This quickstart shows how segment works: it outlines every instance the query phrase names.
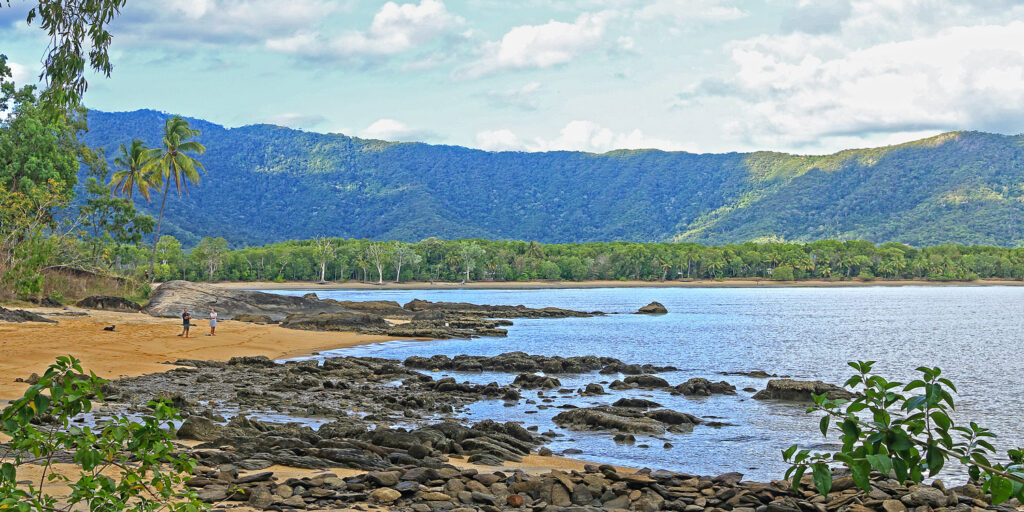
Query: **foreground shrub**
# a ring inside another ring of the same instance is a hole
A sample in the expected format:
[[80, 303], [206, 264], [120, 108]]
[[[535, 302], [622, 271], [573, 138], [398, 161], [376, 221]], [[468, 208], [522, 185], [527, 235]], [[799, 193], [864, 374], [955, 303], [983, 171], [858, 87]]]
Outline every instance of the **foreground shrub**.
[[[59, 511], [86, 508], [90, 510], [117, 511], [126, 510], [147, 511], [166, 510], [187, 512], [207, 509], [183, 484], [183, 480], [196, 466], [195, 460], [174, 454], [172, 421], [179, 419], [178, 411], [165, 402], [151, 402], [152, 413], [136, 421], [117, 416], [104, 425], [93, 428], [73, 424], [72, 419], [91, 410], [93, 397], [102, 401], [100, 387], [104, 381], [93, 374], [84, 376], [78, 359], [61, 356], [27, 392], [0, 413], [0, 432], [12, 438], [6, 447], [0, 448], [0, 510], [37, 511]], [[18, 472], [30, 464], [38, 465], [42, 470], [39, 480], [18, 487]], [[55, 471], [54, 463], [69, 456], [75, 465], [74, 477]], [[70, 495], [59, 499], [49, 493], [55, 485], [70, 487]]]
[[834, 453], [812, 453], [795, 445], [783, 451], [783, 459], [792, 464], [784, 478], [792, 479], [795, 490], [806, 471], [810, 470], [815, 488], [826, 497], [833, 485], [829, 463], [840, 463], [848, 467], [855, 484], [867, 493], [871, 490], [869, 477], [872, 469], [887, 475], [893, 474], [902, 483], [909, 481], [919, 483], [926, 477], [936, 477], [947, 462], [954, 461], [966, 466], [972, 482], [981, 484], [995, 506], [1013, 497], [1024, 503], [1024, 450], [1018, 449], [1008, 451], [1009, 464], [995, 464], [988, 459], [997, 452], [989, 440], [997, 436], [972, 421], [966, 426], [955, 425], [949, 414], [954, 408], [955, 384], [942, 376], [939, 368], [920, 367], [921, 378], [908, 383], [892, 382], [872, 373], [873, 361], [848, 363], [858, 372], [844, 384], [859, 394], [853, 401], [827, 399], [825, 394], [814, 396], [814, 404], [807, 413], [823, 412], [819, 425], [823, 435], [828, 436], [830, 425], [841, 434], [842, 449]]

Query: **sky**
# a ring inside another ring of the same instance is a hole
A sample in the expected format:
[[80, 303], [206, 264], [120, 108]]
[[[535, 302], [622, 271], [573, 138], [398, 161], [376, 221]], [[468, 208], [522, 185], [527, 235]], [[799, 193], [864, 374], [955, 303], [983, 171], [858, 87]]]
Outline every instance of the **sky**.
[[[460, 145], [496, 151], [656, 149], [707, 152], [770, 150], [811, 154], [905, 142], [952, 130], [977, 130], [1010, 134], [1024, 133], [1024, 2], [1012, 0], [575, 0], [571, 1], [512, 0], [131, 0], [112, 24], [112, 77], [91, 76], [85, 104], [104, 112], [147, 108], [208, 120], [228, 127], [266, 122], [305, 130], [380, 139]], [[0, 51], [10, 58], [16, 82], [35, 82], [48, 40], [41, 28], [25, 25], [26, 0], [0, 7]]]

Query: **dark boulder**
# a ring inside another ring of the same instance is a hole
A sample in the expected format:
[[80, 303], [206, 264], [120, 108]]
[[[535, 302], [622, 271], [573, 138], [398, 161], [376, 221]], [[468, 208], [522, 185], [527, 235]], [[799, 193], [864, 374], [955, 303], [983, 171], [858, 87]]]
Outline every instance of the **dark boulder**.
[[669, 383], [664, 379], [656, 376], [643, 374], [644, 375], [633, 375], [625, 378], [624, 381], [626, 385], [636, 385], [637, 387], [650, 389], [659, 388], [664, 388], [669, 387]]
[[855, 397], [853, 393], [838, 386], [818, 381], [801, 381], [790, 379], [774, 379], [769, 381], [766, 388], [753, 396], [754, 399], [763, 400], [773, 399], [795, 401], [813, 401], [812, 394], [826, 394], [829, 399], [851, 399]]
[[512, 384], [513, 386], [517, 386], [523, 389], [553, 389], [561, 387], [561, 383], [558, 379], [550, 377], [524, 373], [517, 375]]
[[180, 439], [185, 439], [201, 441], [214, 441], [220, 437], [222, 428], [213, 423], [210, 419], [200, 416], [193, 415], [186, 419], [182, 424], [177, 431], [177, 437]]
[[7, 322], [14, 322], [18, 323], [25, 322], [33, 322], [56, 323], [56, 321], [44, 317], [35, 313], [23, 310], [12, 310], [0, 307], [0, 321]]
[[80, 307], [92, 309], [118, 311], [137, 312], [143, 307], [136, 303], [121, 297], [99, 295], [95, 295], [84, 298], [75, 304]]
[[270, 316], [274, 320], [280, 320], [291, 314], [312, 314], [343, 312], [348, 310], [336, 304], [310, 298], [227, 288], [204, 283], [195, 283], [181, 280], [163, 283], [154, 292], [148, 303], [142, 308], [142, 312], [158, 317], [176, 318], [180, 316], [184, 307], [203, 314], [212, 308], [217, 310], [221, 319], [230, 319], [244, 313]]
[[383, 328], [388, 325], [382, 317], [366, 313], [338, 312], [339, 313], [297, 314], [290, 315], [281, 322], [282, 327], [293, 329], [321, 331], [350, 331], [369, 328]]
[[650, 303], [647, 305], [640, 308], [635, 314], [665, 314], [669, 312], [666, 307], [660, 303], [655, 301]]
[[673, 394], [681, 394], [687, 396], [710, 396], [713, 394], [725, 394], [732, 395], [736, 394], [735, 387], [725, 381], [713, 382], [703, 378], [692, 378], [687, 381], [674, 387], [672, 391]]
[[274, 323], [270, 316], [261, 314], [256, 314], [244, 313], [233, 316], [233, 320], [242, 322], [255, 323], [260, 323], [267, 324]]

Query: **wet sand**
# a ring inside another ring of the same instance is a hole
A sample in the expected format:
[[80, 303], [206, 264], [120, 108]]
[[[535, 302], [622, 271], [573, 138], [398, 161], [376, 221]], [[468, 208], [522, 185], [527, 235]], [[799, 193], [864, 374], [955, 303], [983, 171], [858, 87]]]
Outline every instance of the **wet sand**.
[[[86, 317], [54, 316], [58, 324], [0, 322], [0, 402], [21, 396], [28, 384], [13, 382], [16, 377], [26, 378], [33, 372], [41, 374], [58, 356], [70, 354], [81, 360], [84, 369], [104, 378], [114, 378], [166, 371], [171, 368], [166, 362], [182, 359], [227, 360], [234, 356], [264, 355], [273, 359], [295, 357], [321, 351], [397, 339], [392, 337], [340, 332], [319, 332], [285, 329], [275, 325], [261, 325], [223, 320], [219, 322], [216, 336], [205, 336], [210, 331], [207, 323], [201, 320], [191, 328], [191, 337], [187, 339], [176, 336], [181, 332], [181, 322], [175, 319], [156, 318], [141, 314], [89, 310]], [[38, 313], [54, 313], [61, 309], [27, 308]], [[104, 326], [116, 325], [115, 332], [103, 331]]]

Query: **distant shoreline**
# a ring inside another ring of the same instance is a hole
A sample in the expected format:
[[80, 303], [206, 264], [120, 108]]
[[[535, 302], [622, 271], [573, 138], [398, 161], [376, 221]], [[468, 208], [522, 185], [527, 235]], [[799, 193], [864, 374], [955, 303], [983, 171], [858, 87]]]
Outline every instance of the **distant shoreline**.
[[386, 282], [381, 285], [375, 283], [354, 281], [321, 283], [300, 281], [274, 282], [220, 282], [215, 285], [228, 288], [262, 290], [447, 290], [470, 289], [580, 289], [603, 288], [783, 288], [806, 287], [827, 288], [879, 286], [897, 287], [908, 286], [1024, 286], [1024, 281], [1014, 280], [987, 279], [983, 280], [942, 282], [918, 280], [831, 281], [827, 280], [776, 281], [761, 279], [726, 279], [721, 281], [714, 280], [666, 281], [620, 281], [616, 280], [572, 281], [548, 281], [504, 282], [482, 281], [465, 283], [451, 282], [404, 282], [400, 283]]

